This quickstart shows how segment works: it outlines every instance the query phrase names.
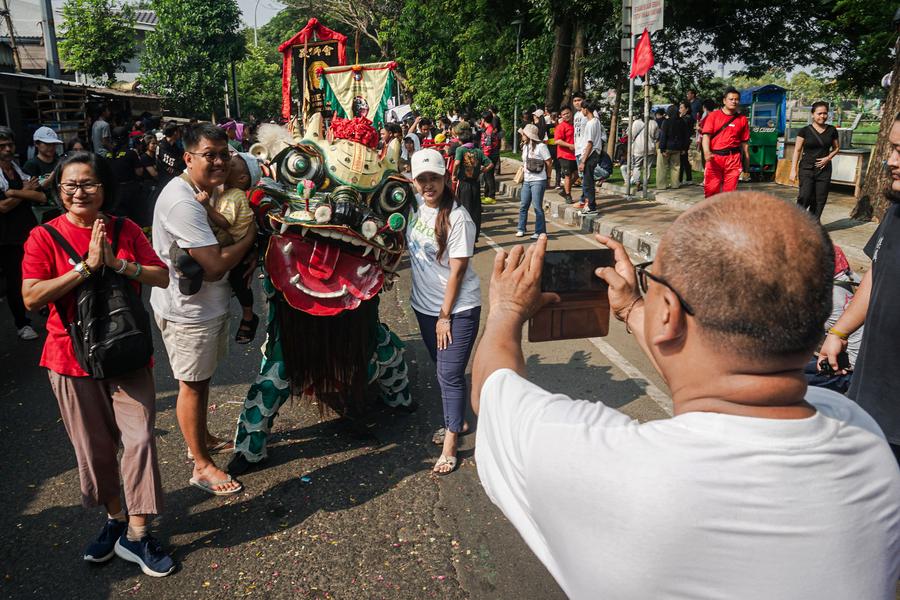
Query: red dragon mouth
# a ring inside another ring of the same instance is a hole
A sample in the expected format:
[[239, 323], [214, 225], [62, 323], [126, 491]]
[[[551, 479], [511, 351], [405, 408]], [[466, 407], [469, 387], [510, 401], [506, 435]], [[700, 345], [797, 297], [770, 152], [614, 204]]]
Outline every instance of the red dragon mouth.
[[289, 305], [295, 309], [317, 316], [333, 316], [343, 311], [356, 309], [362, 301], [371, 299], [380, 291], [384, 283], [384, 271], [378, 263], [353, 253], [339, 244], [316, 237], [287, 232], [271, 236], [265, 258], [265, 266], [274, 286], [283, 294]]

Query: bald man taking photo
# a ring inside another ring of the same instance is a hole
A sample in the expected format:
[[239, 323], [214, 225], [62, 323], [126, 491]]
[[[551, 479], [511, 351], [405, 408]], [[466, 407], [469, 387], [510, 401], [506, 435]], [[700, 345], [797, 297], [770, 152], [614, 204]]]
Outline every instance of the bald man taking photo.
[[527, 248], [498, 253], [490, 286], [490, 311], [473, 366], [473, 405], [479, 417], [475, 458], [483, 486], [570, 598], [890, 599], [900, 573], [900, 473], [878, 424], [855, 403], [832, 391], [807, 387], [802, 368], [822, 338], [831, 306], [832, 245], [822, 229], [795, 207], [764, 194], [730, 193], [705, 201], [680, 216], [663, 237], [654, 263], [634, 267], [620, 243], [597, 236], [615, 252], [616, 265], [596, 273], [608, 283], [611, 308], [632, 334], [671, 389], [674, 417], [642, 424], [600, 402], [574, 400], [528, 381], [521, 345], [522, 324], [555, 295], [539, 292], [546, 237]]

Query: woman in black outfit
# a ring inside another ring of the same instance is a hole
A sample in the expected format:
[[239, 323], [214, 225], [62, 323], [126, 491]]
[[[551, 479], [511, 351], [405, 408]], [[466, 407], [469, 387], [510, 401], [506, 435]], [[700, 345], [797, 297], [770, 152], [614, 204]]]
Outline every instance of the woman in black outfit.
[[812, 123], [798, 131], [792, 159], [790, 175], [791, 182], [799, 178], [799, 192], [797, 201], [800, 206], [815, 215], [816, 219], [820, 220], [827, 198], [832, 171], [831, 161], [840, 149], [838, 133], [835, 127], [826, 124], [830, 107], [826, 102], [818, 101], [811, 106]]

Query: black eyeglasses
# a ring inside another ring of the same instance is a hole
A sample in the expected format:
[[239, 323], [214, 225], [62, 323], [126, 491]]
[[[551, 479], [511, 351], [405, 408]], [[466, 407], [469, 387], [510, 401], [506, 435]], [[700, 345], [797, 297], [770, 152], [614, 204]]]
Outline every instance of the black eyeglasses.
[[194, 152], [187, 152], [190, 154], [203, 157], [206, 162], [210, 163], [214, 163], [216, 159], [220, 159], [223, 162], [227, 162], [231, 160], [231, 155], [230, 151], [224, 151], [219, 153], [209, 152], [202, 153]]
[[672, 285], [663, 278], [648, 271], [649, 267], [653, 264], [652, 260], [635, 266], [635, 271], [639, 288], [643, 296], [648, 293], [648, 279], [652, 280], [666, 287], [671, 290], [679, 301], [682, 307], [688, 315], [695, 316], [693, 308], [684, 299], [679, 292], [672, 287]]
[[59, 186], [64, 193], [69, 196], [73, 196], [77, 193], [78, 189], [82, 189], [87, 195], [95, 194], [102, 185], [101, 183], [97, 182], [76, 183], [72, 182], [62, 182]]

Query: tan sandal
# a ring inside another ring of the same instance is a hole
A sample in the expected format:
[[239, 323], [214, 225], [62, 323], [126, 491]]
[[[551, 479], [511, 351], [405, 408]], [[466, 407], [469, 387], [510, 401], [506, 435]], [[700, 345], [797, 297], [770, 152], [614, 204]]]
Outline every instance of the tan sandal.
[[[456, 470], [458, 462], [456, 456], [447, 456], [442, 454], [433, 467], [433, 474], [441, 476], [447, 475]], [[439, 470], [440, 468], [445, 466], [450, 466], [450, 470], [446, 471]]]

